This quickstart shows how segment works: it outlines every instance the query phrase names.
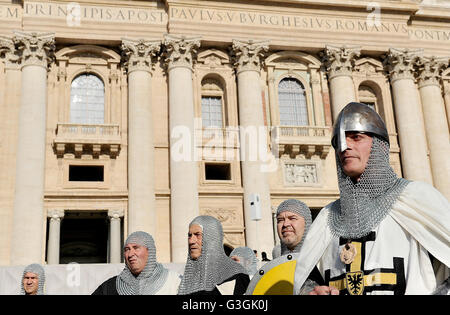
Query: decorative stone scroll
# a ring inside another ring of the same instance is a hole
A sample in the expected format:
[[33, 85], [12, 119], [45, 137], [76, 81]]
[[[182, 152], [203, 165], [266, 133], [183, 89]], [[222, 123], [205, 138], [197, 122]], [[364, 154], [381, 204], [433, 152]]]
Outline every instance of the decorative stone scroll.
[[436, 85], [440, 87], [440, 79], [441, 81], [443, 71], [448, 68], [449, 62], [449, 57], [444, 58], [440, 58], [432, 56], [433, 57], [423, 57], [419, 58], [417, 63], [419, 72], [418, 78], [419, 84], [419, 88], [428, 85]]
[[157, 40], [133, 39], [123, 38], [121, 47], [122, 51], [122, 55], [124, 59], [124, 66], [127, 68], [129, 73], [138, 70], [150, 72], [153, 68], [154, 63], [153, 60], [156, 55], [160, 50], [161, 45], [161, 41]]
[[258, 71], [259, 73], [262, 63], [262, 61], [265, 55], [269, 48], [269, 41], [259, 41], [249, 40], [247, 41], [233, 40], [232, 48], [232, 52], [234, 61], [234, 65], [236, 68], [238, 73], [242, 71]]
[[12, 39], [4, 36], [0, 36], [0, 58], [4, 58], [6, 68], [17, 68], [19, 63], [20, 58], [17, 53], [14, 43]]
[[397, 80], [402, 79], [414, 79], [414, 68], [423, 53], [423, 49], [409, 50], [411, 49], [402, 49], [390, 48], [389, 51], [384, 60], [384, 64], [389, 74], [392, 83]]
[[346, 75], [351, 77], [355, 63], [355, 58], [360, 56], [360, 46], [341, 46], [327, 45], [324, 52], [322, 54], [322, 60], [325, 65], [329, 75], [330, 79], [336, 76]]
[[47, 68], [48, 65], [52, 60], [54, 56], [55, 47], [55, 38], [54, 33], [43, 33], [15, 31], [12, 40], [20, 54], [20, 58], [22, 66], [29, 65], [33, 65], [40, 66]]
[[166, 49], [164, 53], [165, 57], [165, 61], [169, 69], [175, 67], [186, 67], [192, 69], [196, 54], [197, 54], [197, 50], [200, 46], [200, 37], [190, 37], [182, 36], [166, 35], [164, 40], [164, 44]]

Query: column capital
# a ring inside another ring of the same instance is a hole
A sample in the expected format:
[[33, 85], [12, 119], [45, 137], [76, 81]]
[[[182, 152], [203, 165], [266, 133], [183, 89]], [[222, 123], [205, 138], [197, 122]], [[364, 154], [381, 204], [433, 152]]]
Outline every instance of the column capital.
[[124, 64], [128, 71], [130, 73], [137, 70], [151, 72], [154, 65], [153, 60], [156, 55], [160, 50], [161, 44], [161, 40], [154, 40], [136, 39], [122, 38], [121, 51], [122, 49], [122, 55], [124, 59]]
[[17, 48], [21, 56], [21, 66], [33, 65], [40, 66], [46, 68], [53, 58], [55, 49], [55, 38], [54, 33], [43, 33], [29, 32], [15, 31], [14, 34], [13, 41]]
[[329, 75], [330, 79], [337, 76], [351, 76], [354, 68], [355, 58], [360, 56], [361, 46], [349, 46], [345, 45], [341, 46], [330, 45], [326, 45], [324, 52], [322, 54], [322, 60], [324, 64]]
[[234, 61], [233, 63], [238, 73], [244, 71], [255, 71], [259, 72], [266, 52], [269, 50], [269, 41], [265, 40], [256, 41], [252, 40], [245, 41], [237, 40], [232, 40], [232, 52]]
[[429, 85], [435, 85], [440, 87], [440, 80], [442, 76], [442, 72], [448, 67], [450, 59], [449, 57], [440, 58], [433, 56], [431, 57], [420, 57], [417, 64], [418, 66], [418, 74], [419, 88]]
[[124, 216], [124, 210], [122, 209], [111, 209], [109, 210], [108, 211], [108, 216], [111, 220], [115, 219], [119, 219]]
[[0, 58], [3, 58], [5, 62], [5, 67], [8, 69], [19, 69], [19, 61], [20, 57], [17, 55], [17, 51], [13, 42], [12, 38], [0, 35]]
[[51, 219], [51, 220], [55, 220], [59, 221], [60, 220], [64, 217], [65, 213], [64, 210], [60, 209], [51, 209], [53, 210], [48, 210], [47, 215], [47, 217]]
[[414, 67], [418, 61], [418, 60], [423, 54], [423, 49], [404, 49], [390, 48], [383, 62], [389, 74], [391, 81], [391, 83], [397, 80], [402, 79], [414, 79]]
[[197, 54], [197, 50], [200, 46], [200, 37], [191, 37], [170, 35], [166, 35], [164, 39], [165, 51], [165, 62], [169, 70], [170, 69], [176, 67], [183, 67], [187, 68], [192, 69], [196, 54]]

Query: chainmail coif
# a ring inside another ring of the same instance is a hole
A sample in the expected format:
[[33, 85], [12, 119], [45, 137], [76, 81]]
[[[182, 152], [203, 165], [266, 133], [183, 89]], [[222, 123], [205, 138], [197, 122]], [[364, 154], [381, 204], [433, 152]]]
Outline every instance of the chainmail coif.
[[336, 236], [352, 239], [356, 239], [364, 236], [379, 225], [379, 224], [386, 216], [402, 191], [408, 185], [409, 181], [402, 178], [398, 178], [389, 163], [389, 144], [385, 141], [373, 136], [371, 152], [365, 169], [358, 182], [354, 183], [351, 178], [343, 172], [338, 155], [336, 155], [337, 170], [340, 194], [340, 199], [334, 202], [331, 207], [328, 219], [328, 223], [332, 233]]
[[297, 244], [293, 250], [290, 250], [281, 240], [281, 256], [290, 253], [294, 253], [299, 252], [303, 244], [303, 242], [307, 234], [312, 223], [312, 219], [311, 212], [308, 206], [304, 203], [298, 200], [294, 199], [289, 199], [284, 201], [278, 206], [276, 215], [278, 216], [281, 212], [287, 211], [295, 213], [304, 218], [305, 222], [305, 227], [303, 235], [301, 241]]
[[26, 266], [23, 272], [21, 286], [21, 295], [25, 295], [26, 293], [23, 284], [23, 278], [27, 272], [36, 274], [38, 277], [38, 288], [37, 295], [44, 295], [45, 276], [45, 272], [43, 267], [39, 264], [31, 264], [27, 266]]
[[257, 272], [258, 268], [258, 261], [256, 256], [254, 252], [251, 248], [247, 247], [240, 247], [233, 249], [229, 256], [231, 256], [229, 257], [235, 256], [239, 257], [240, 261], [240, 264], [243, 265], [246, 270], [247, 270], [247, 275], [252, 276]]
[[202, 247], [201, 256], [195, 260], [191, 259], [188, 249], [188, 255], [184, 273], [179, 289], [178, 294], [185, 295], [201, 291], [211, 291], [226, 280], [239, 273], [248, 274], [243, 266], [236, 262], [226, 255], [223, 246], [223, 231], [221, 223], [215, 218], [210, 216], [198, 216], [190, 223], [189, 227], [193, 225], [199, 225], [202, 230]]
[[129, 236], [125, 242], [124, 247], [130, 244], [137, 244], [141, 246], [145, 246], [148, 250], [148, 257], [146, 266], [138, 276], [134, 276], [126, 264], [124, 270], [116, 277], [116, 285], [119, 295], [152, 295], [159, 291], [166, 281], [168, 276], [168, 270], [163, 267], [164, 266], [156, 261], [156, 249], [152, 236], [145, 232], [138, 231], [129, 235]]

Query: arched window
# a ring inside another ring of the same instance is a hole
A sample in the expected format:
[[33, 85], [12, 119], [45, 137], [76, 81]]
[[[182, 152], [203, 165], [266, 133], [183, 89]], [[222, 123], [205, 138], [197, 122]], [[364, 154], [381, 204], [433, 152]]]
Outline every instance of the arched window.
[[105, 96], [104, 98], [105, 90], [103, 81], [95, 75], [89, 74], [83, 74], [78, 76], [72, 81], [71, 88], [70, 117], [70, 123], [89, 124], [104, 124], [105, 103], [104, 105]]
[[367, 105], [376, 111], [377, 109], [377, 96], [374, 90], [370, 87], [366, 85], [361, 84], [359, 87], [358, 92], [359, 101]]
[[201, 109], [202, 113], [202, 127], [213, 127], [224, 128], [223, 102], [223, 89], [219, 81], [211, 78], [207, 78], [202, 81]]
[[286, 78], [281, 80], [278, 86], [278, 94], [280, 118], [280, 125], [285, 126], [302, 126], [309, 125], [305, 91], [304, 87], [297, 79], [291, 78]]

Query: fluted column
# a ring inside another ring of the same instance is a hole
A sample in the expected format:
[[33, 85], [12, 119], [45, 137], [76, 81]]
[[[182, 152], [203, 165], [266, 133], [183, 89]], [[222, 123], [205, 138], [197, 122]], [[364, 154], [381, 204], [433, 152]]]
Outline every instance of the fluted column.
[[360, 55], [360, 47], [352, 46], [337, 46], [327, 45], [323, 57], [323, 61], [327, 70], [330, 87], [331, 100], [333, 120], [336, 120], [339, 113], [348, 103], [356, 101], [357, 99], [355, 88], [352, 76], [355, 58]]
[[108, 216], [110, 220], [110, 263], [120, 263], [122, 255], [121, 240], [121, 219], [124, 215], [124, 210], [108, 210]]
[[449, 63], [449, 58], [428, 58], [422, 57], [419, 62], [419, 89], [422, 102], [422, 106], [426, 132], [430, 154], [430, 162], [434, 186], [444, 194], [449, 201], [450, 199], [450, 147], [449, 130], [446, 118], [446, 113], [444, 101], [442, 95], [440, 82], [442, 73], [447, 67]]
[[419, 95], [414, 79], [414, 67], [423, 50], [390, 49], [384, 62], [389, 73], [392, 89], [396, 119], [398, 130], [401, 153], [402, 167], [403, 174], [406, 179], [423, 181], [428, 183], [433, 184], [430, 166], [427, 154], [428, 148], [424, 126], [424, 122]]
[[[260, 253], [264, 251], [271, 254], [274, 244], [274, 237], [272, 227], [272, 217], [268, 176], [264, 169], [261, 153], [264, 154], [268, 152], [266, 135], [263, 131], [267, 130], [264, 124], [261, 80], [260, 75], [262, 58], [268, 49], [268, 41], [243, 41], [233, 40], [233, 52], [235, 56], [235, 64], [237, 76], [240, 131], [241, 168], [244, 193], [244, 210], [246, 246], [256, 250]], [[258, 221], [252, 221], [250, 198], [252, 194], [258, 194], [260, 198], [262, 219]], [[251, 140], [252, 128], [256, 133], [258, 137]], [[256, 140], [256, 146], [253, 145]]]
[[47, 215], [49, 219], [50, 217], [49, 228], [48, 244], [47, 253], [47, 264], [59, 264], [60, 252], [60, 235], [61, 221], [64, 216], [64, 210], [56, 209], [58, 210], [50, 210]]
[[47, 66], [55, 48], [54, 35], [49, 33], [42, 34], [19, 32], [15, 32], [13, 40], [21, 56], [22, 71], [21, 94], [21, 104], [19, 112], [18, 139], [16, 166], [16, 177], [14, 201], [14, 215], [11, 248], [11, 262], [18, 265], [42, 261], [44, 207], [43, 209], [44, 183], [46, 113], [47, 91]]
[[164, 43], [166, 49], [165, 53], [169, 83], [169, 117], [170, 139], [170, 164], [171, 214], [171, 246], [173, 262], [185, 262], [187, 251], [187, 241], [188, 223], [199, 214], [198, 191], [198, 163], [195, 155], [194, 132], [194, 105], [192, 75], [194, 58], [200, 45], [200, 38], [166, 35]]
[[161, 41], [122, 39], [122, 50], [128, 72], [128, 116], [129, 120], [128, 127], [128, 229], [129, 233], [140, 230], [155, 235], [156, 231], [156, 208], [155, 201], [154, 150], [152, 104], [151, 82], [154, 57], [160, 49]]

